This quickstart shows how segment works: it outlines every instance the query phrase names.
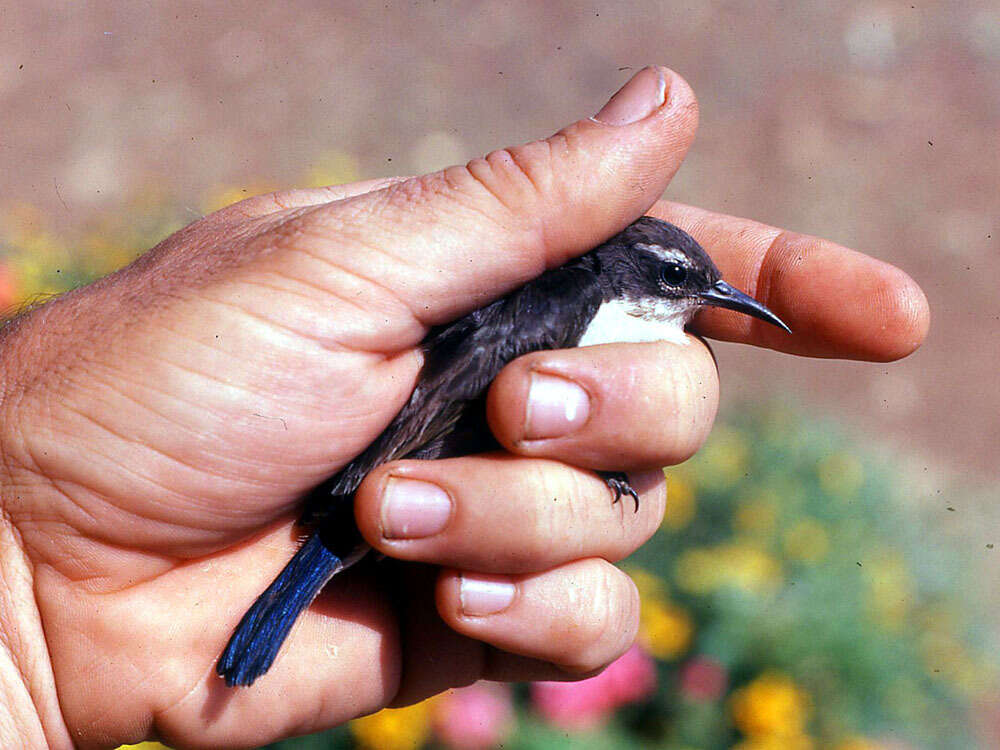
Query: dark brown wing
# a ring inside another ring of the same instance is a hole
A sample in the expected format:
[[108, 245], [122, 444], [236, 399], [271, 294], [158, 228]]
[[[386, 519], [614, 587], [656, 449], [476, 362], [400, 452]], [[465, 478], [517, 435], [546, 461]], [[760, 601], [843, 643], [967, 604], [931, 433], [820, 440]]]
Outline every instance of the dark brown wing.
[[338, 504], [352, 495], [365, 476], [376, 466], [395, 459], [408, 457], [433, 458], [477, 452], [485, 442], [472, 440], [464, 433], [481, 431], [485, 424], [480, 413], [486, 389], [502, 368], [512, 360], [532, 351], [575, 346], [603, 300], [597, 276], [581, 264], [549, 271], [509, 295], [429, 333], [422, 345], [426, 359], [417, 385], [408, 402], [373, 443], [308, 498], [305, 521], [321, 520], [325, 504]]

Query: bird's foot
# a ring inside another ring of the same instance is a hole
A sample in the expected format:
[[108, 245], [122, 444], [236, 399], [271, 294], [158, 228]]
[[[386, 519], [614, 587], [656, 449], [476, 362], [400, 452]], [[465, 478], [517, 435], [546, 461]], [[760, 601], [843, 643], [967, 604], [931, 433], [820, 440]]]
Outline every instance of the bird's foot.
[[630, 485], [626, 472], [614, 472], [602, 471], [597, 473], [604, 481], [613, 494], [613, 500], [612, 505], [618, 503], [624, 494], [630, 496], [634, 502], [634, 512], [638, 512], [640, 502], [638, 492]]

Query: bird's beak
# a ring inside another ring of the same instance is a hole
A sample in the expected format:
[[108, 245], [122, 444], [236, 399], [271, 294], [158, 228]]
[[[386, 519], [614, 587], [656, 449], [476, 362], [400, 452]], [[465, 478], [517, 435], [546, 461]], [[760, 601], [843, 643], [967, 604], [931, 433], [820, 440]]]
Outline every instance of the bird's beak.
[[752, 316], [781, 328], [791, 334], [791, 329], [779, 318], [764, 305], [748, 295], [733, 287], [724, 281], [720, 280], [709, 289], [698, 294], [701, 304], [715, 306], [733, 310]]

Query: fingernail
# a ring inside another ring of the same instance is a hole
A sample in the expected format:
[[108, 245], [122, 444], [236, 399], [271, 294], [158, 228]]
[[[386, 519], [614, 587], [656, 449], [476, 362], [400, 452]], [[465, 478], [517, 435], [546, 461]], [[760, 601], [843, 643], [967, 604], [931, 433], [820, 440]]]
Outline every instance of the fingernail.
[[498, 613], [506, 609], [512, 603], [516, 590], [515, 585], [508, 580], [496, 578], [480, 578], [462, 575], [460, 581], [460, 602], [463, 613], [469, 616], [484, 616]]
[[637, 73], [617, 92], [592, 119], [608, 125], [621, 126], [641, 120], [663, 105], [666, 100], [667, 90], [667, 81], [662, 69], [654, 66], [647, 66]]
[[390, 477], [386, 484], [383, 494], [381, 510], [382, 532], [384, 539], [413, 539], [431, 536], [443, 530], [449, 521], [452, 510], [452, 502], [450, 496], [441, 488], [428, 482], [398, 477]]
[[525, 423], [525, 439], [537, 439], [561, 437], [574, 431], [584, 424], [589, 417], [590, 403], [588, 393], [577, 384], [564, 378], [533, 372], [530, 380]]

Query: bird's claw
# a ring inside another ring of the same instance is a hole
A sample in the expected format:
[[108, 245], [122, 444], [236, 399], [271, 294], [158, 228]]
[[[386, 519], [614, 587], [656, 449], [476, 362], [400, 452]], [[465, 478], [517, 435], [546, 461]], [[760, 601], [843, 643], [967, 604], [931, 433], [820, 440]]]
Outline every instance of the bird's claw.
[[613, 505], [618, 503], [624, 495], [630, 496], [634, 502], [634, 512], [638, 512], [640, 502], [638, 493], [629, 483], [626, 473], [622, 472], [598, 472], [613, 494]]

